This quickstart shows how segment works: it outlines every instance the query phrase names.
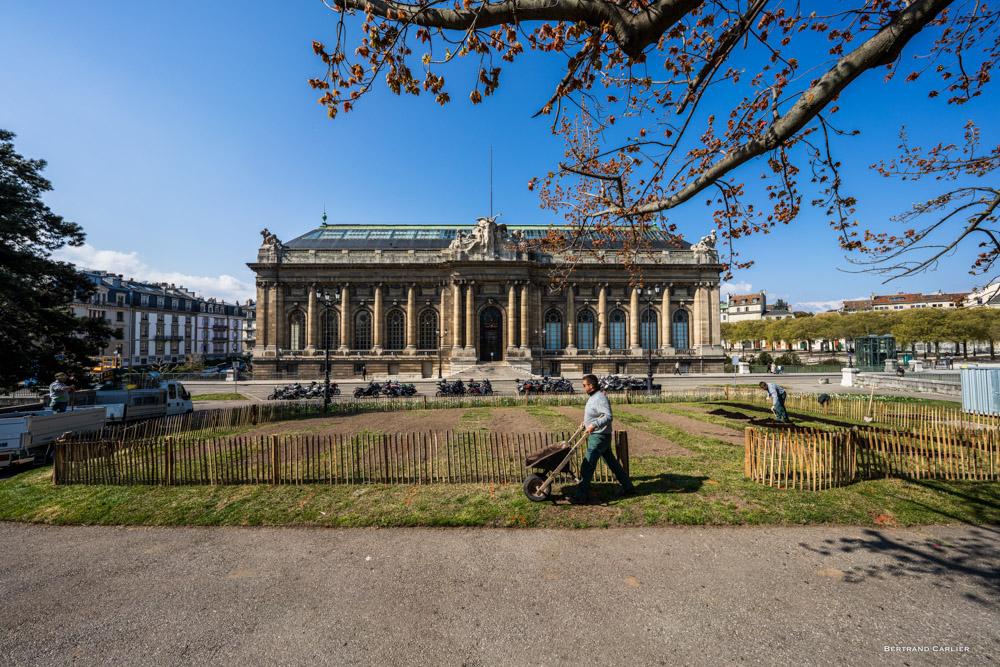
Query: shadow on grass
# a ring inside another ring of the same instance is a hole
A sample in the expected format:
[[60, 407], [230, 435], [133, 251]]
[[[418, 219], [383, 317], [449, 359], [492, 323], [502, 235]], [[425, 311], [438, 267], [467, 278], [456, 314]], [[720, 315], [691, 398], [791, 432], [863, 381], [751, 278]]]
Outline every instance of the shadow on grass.
[[[794, 424], [782, 424], [767, 418], [761, 419], [756, 419], [743, 413], [735, 413], [721, 409], [717, 411], [711, 411], [707, 414], [717, 414], [734, 420], [747, 421], [754, 425], [760, 425], [791, 428]], [[858, 424], [843, 421], [821, 417], [811, 414], [792, 413], [787, 411], [789, 419], [818, 423], [850, 429]], [[728, 402], [720, 402], [714, 404], [759, 413], [770, 413], [770, 409], [768, 408]]]
[[870, 564], [852, 568], [844, 573], [844, 582], [861, 583], [867, 580], [886, 580], [894, 578], [931, 579], [934, 585], [948, 587], [960, 583], [972, 583], [980, 593], [968, 592], [964, 596], [971, 601], [993, 607], [1000, 596], [1000, 570], [995, 566], [1000, 560], [1000, 533], [980, 526], [952, 545], [929, 536], [916, 534], [902, 530], [896, 531], [864, 530], [861, 537], [843, 537], [826, 539], [815, 545], [799, 543], [803, 549], [825, 556], [841, 553], [866, 552], [874, 556]]
[[[622, 500], [639, 498], [658, 494], [695, 493], [699, 491], [708, 477], [666, 473], [655, 475], [633, 476], [632, 480], [636, 490], [636, 494], [625, 498], [616, 498], [615, 493], [620, 486], [616, 483], [591, 483], [591, 499], [594, 504], [615, 503]], [[551, 496], [550, 501], [560, 500], [565, 501], [576, 491], [576, 485], [571, 483], [563, 487], [560, 494]]]

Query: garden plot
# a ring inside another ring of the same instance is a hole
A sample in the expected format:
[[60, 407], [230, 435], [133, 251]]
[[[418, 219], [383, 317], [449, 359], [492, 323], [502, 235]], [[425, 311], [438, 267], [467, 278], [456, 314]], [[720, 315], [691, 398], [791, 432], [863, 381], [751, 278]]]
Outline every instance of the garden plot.
[[[637, 428], [615, 421], [612, 428], [627, 432], [630, 456], [690, 456], [693, 452], [670, 441]], [[584, 409], [570, 406], [552, 408], [578, 424], [583, 420]], [[691, 420], [687, 420], [695, 423], [702, 427], [714, 428], [723, 431], [722, 427], [716, 427]], [[627, 410], [622, 406], [617, 406], [613, 409], [617, 411]], [[724, 429], [730, 436], [733, 432], [728, 429]], [[654, 413], [663, 416], [671, 416], [664, 413]], [[637, 415], [645, 413], [636, 410]], [[651, 414], [650, 418], [655, 418]]]

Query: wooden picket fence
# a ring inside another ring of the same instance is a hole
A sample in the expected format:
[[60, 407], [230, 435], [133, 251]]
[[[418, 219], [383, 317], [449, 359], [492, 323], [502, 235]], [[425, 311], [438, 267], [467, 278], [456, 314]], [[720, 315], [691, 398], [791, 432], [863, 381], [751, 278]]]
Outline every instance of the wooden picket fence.
[[856, 475], [856, 439], [853, 431], [836, 433], [813, 430], [799, 433], [772, 431], [747, 427], [745, 431], [745, 476], [755, 481], [780, 488], [815, 490], [822, 490], [851, 483]]
[[793, 431], [776, 431], [746, 427], [745, 432], [745, 476], [755, 481], [780, 488], [818, 490], [849, 484], [861, 479], [896, 478], [1000, 481], [1000, 435], [996, 429], [932, 427], [902, 431], [866, 427], [837, 432], [826, 432], [815, 430]]
[[[965, 412], [959, 407], [953, 408], [914, 403], [881, 400], [877, 395], [871, 402], [868, 396], [831, 394], [825, 410], [817, 402], [818, 394], [788, 392], [785, 404], [786, 410], [819, 413], [860, 421], [866, 416], [870, 416], [874, 423], [886, 426], [907, 429], [933, 424], [957, 427], [1000, 427], [1000, 417], [983, 413]], [[738, 386], [725, 388], [726, 398], [757, 405], [771, 405], [771, 398], [759, 387]], [[869, 402], [872, 408], [869, 414]]]
[[[419, 484], [452, 483], [522, 483], [527, 472], [525, 465], [527, 455], [569, 437], [570, 433], [515, 434], [472, 432], [429, 432], [425, 433], [361, 434], [353, 436], [275, 436], [212, 438], [181, 438], [169, 436], [124, 442], [106, 439], [80, 438], [59, 443], [55, 451], [54, 484], [163, 485], [272, 484]], [[630, 470], [627, 433], [616, 431], [613, 435], [614, 452], [626, 471]], [[613, 476], [602, 460], [593, 479], [600, 482], [613, 481]], [[587, 447], [576, 449], [572, 466], [578, 472]]]

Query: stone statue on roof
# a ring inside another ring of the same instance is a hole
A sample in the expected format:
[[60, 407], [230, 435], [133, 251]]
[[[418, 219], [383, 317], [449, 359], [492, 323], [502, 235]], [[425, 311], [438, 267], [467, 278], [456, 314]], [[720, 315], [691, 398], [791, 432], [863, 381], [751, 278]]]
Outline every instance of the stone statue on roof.
[[262, 248], [268, 248], [277, 249], [283, 247], [283, 245], [275, 234], [271, 233], [266, 227], [260, 233], [262, 236]]
[[446, 252], [488, 259], [495, 259], [505, 254], [504, 245], [513, 238], [523, 241], [523, 236], [512, 237], [508, 232], [506, 225], [495, 223], [500, 214], [495, 216], [478, 218], [476, 226], [468, 233], [460, 230], [448, 248]]
[[702, 237], [700, 241], [692, 246], [692, 250], [698, 263], [710, 263], [718, 261], [718, 253], [715, 248], [717, 240], [716, 230], [712, 229], [709, 235]]

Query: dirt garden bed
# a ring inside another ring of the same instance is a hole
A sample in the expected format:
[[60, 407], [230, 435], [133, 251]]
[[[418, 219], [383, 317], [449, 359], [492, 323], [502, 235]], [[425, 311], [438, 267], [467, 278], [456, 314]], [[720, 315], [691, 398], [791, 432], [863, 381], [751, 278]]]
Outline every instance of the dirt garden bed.
[[651, 420], [671, 426], [692, 434], [717, 439], [736, 446], [744, 447], [744, 437], [742, 433], [726, 427], [705, 422], [695, 419], [653, 409], [631, 407], [625, 408], [620, 407], [619, 409], [639, 415]]
[[[656, 436], [645, 431], [616, 421], [613, 428], [627, 432], [628, 438], [630, 456], [688, 456], [694, 454], [691, 451], [666, 439]], [[553, 407], [552, 409], [566, 416], [578, 424], [583, 419], [584, 409], [569, 406]], [[617, 410], [623, 410], [620, 405]]]

